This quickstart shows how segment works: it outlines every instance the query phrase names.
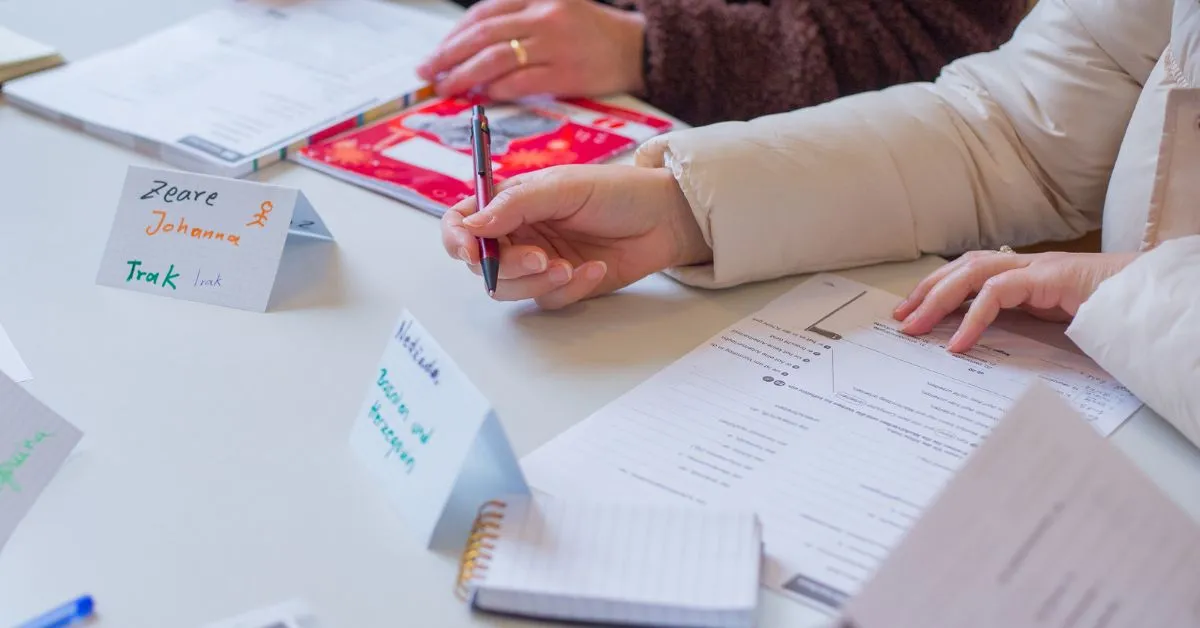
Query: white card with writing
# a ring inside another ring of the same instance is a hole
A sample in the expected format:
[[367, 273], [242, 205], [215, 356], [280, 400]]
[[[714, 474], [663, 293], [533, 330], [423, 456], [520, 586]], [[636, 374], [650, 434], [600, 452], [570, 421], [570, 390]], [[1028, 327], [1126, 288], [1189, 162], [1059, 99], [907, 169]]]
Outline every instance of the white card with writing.
[[266, 311], [289, 233], [328, 240], [334, 239], [302, 192], [296, 189], [206, 175], [134, 166], [129, 168], [96, 283], [153, 294], [261, 312]]
[[514, 452], [490, 403], [412, 315], [405, 311], [389, 339], [381, 361], [373, 373], [365, 401], [355, 419], [350, 441], [353, 449], [399, 504], [411, 530], [426, 546], [437, 549], [462, 548], [479, 508], [488, 500], [507, 494], [530, 493]]
[[319, 628], [316, 616], [307, 602], [301, 599], [297, 598], [276, 605], [247, 612], [238, 616], [205, 625], [203, 628]]
[[6, 376], [0, 373], [0, 549], [4, 545], [82, 437], [82, 432], [43, 404]]

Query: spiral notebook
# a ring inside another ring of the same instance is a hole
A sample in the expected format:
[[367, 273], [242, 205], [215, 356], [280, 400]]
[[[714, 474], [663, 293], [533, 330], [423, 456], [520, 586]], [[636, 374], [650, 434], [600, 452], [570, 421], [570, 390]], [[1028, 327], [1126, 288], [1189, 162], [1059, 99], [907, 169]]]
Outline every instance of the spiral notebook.
[[488, 502], [480, 510], [460, 563], [458, 593], [476, 609], [504, 614], [560, 621], [669, 627], [741, 628], [755, 625], [762, 551], [760, 528], [756, 515], [746, 511], [653, 504], [621, 504], [521, 495]]

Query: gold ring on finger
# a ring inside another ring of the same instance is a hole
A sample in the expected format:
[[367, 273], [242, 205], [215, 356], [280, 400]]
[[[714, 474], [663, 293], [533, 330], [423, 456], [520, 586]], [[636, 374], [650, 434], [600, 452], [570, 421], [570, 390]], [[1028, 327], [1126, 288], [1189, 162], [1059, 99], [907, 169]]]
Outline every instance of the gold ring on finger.
[[508, 42], [510, 47], [514, 53], [519, 67], [525, 67], [528, 63], [528, 55], [526, 50], [522, 43], [517, 39], [512, 39]]

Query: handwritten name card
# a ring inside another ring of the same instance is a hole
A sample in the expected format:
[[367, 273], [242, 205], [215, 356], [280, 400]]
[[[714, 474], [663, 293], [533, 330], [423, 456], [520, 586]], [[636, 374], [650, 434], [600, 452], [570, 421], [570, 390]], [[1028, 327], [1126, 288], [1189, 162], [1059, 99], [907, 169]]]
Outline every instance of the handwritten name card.
[[350, 441], [354, 451], [389, 493], [395, 497], [413, 533], [429, 548], [461, 548], [480, 505], [500, 495], [529, 492], [514, 452], [488, 401], [412, 315], [405, 311], [388, 341], [382, 358], [372, 374], [365, 399], [355, 419]]
[[142, 167], [129, 168], [112, 229], [97, 280], [99, 284], [158, 295], [256, 311], [266, 311], [289, 233], [332, 241], [333, 237], [300, 190], [240, 180]]
[[82, 437], [79, 430], [40, 402], [5, 375], [0, 374], [0, 549], [4, 545]]

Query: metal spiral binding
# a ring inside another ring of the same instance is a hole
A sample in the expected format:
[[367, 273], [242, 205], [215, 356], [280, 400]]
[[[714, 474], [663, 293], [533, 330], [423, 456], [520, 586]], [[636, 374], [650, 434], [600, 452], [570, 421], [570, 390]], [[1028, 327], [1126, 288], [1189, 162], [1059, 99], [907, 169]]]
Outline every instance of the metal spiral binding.
[[497, 532], [504, 516], [505, 502], [496, 500], [485, 502], [480, 508], [473, 524], [460, 560], [456, 589], [456, 593], [460, 599], [467, 600], [470, 594], [470, 587], [472, 582], [484, 576], [492, 556], [491, 551], [495, 549], [494, 541], [500, 537]]

